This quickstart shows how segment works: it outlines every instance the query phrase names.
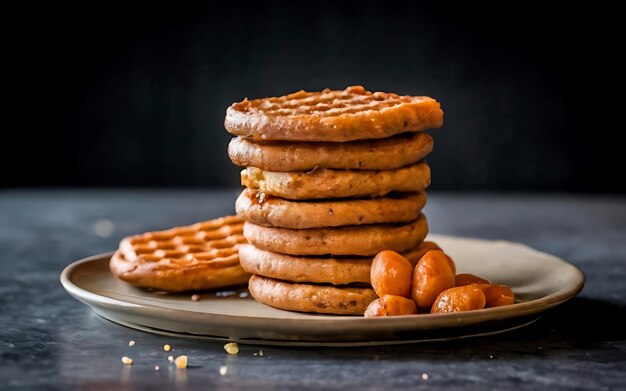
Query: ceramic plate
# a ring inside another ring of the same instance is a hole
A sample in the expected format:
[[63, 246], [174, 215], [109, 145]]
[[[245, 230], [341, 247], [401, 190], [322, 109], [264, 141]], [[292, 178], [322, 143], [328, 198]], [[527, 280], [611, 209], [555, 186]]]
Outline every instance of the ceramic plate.
[[524, 245], [505, 241], [490, 241], [435, 235], [429, 235], [429, 239], [437, 242], [455, 261], [458, 273], [472, 273], [488, 279], [492, 282], [509, 285], [516, 295], [516, 304], [508, 306], [458, 313], [377, 318], [308, 314], [280, 310], [258, 303], [250, 297], [245, 289], [231, 291], [202, 293], [199, 301], [192, 301], [189, 294], [170, 294], [137, 289], [117, 279], [109, 272], [108, 263], [111, 254], [103, 254], [79, 260], [66, 267], [61, 276], [62, 285], [71, 295], [88, 305], [99, 315], [114, 322], [142, 330], [163, 334], [203, 338], [235, 340], [241, 343], [284, 345], [357, 345], [388, 344], [451, 339], [489, 334], [511, 330], [531, 323], [544, 311], [565, 301], [577, 294], [583, 287], [584, 277], [578, 268], [554, 256], [534, 250]]

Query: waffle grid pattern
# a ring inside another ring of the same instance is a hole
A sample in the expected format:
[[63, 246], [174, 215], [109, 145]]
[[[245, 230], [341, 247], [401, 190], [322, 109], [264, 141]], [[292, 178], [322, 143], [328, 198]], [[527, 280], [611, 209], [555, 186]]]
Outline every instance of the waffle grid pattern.
[[359, 86], [354, 86], [341, 91], [326, 89], [320, 92], [312, 92], [300, 91], [286, 96], [252, 100], [244, 100], [236, 108], [249, 113], [256, 111], [268, 116], [295, 116], [308, 115], [320, 117], [339, 117], [345, 115], [362, 114], [370, 112], [380, 111], [404, 104], [420, 103], [425, 97], [401, 96], [392, 93], [376, 92], [370, 92]]
[[238, 245], [247, 242], [243, 236], [243, 222], [238, 216], [229, 216], [199, 223], [188, 226], [178, 227], [163, 231], [150, 232], [125, 238], [120, 244], [120, 250], [126, 260], [130, 262], [144, 263], [149, 262], [158, 264], [160, 268], [165, 267], [177, 268], [210, 263], [238, 261]]

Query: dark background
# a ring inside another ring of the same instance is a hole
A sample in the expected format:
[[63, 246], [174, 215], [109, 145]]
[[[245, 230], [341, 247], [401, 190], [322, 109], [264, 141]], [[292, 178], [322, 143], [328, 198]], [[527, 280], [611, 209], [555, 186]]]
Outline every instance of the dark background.
[[620, 136], [623, 132], [620, 92], [623, 66], [614, 56], [624, 49], [618, 12], [597, 3], [550, 10], [540, 3], [518, 2], [493, 5], [384, 1], [342, 2], [225, 2], [117, 3], [96, 1], [85, 4], [46, 5], [29, 3], [3, 13], [11, 27], [5, 27], [5, 94], [10, 98], [4, 121], [3, 187], [90, 186], [161, 187], [180, 186], [221, 187], [238, 185], [238, 169], [231, 165], [225, 153], [230, 136], [222, 127], [226, 106], [243, 98], [280, 95], [301, 89], [314, 90], [362, 84], [369, 89], [436, 97], [445, 111], [445, 128], [432, 132], [437, 144], [430, 158], [434, 189], [606, 192], [626, 193]]

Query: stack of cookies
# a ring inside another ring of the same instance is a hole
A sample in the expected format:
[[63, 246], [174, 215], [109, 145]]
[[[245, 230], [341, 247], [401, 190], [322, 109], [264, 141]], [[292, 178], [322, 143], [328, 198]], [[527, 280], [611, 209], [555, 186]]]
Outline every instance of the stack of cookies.
[[249, 282], [249, 290], [256, 300], [275, 307], [294, 311], [362, 315], [368, 304], [377, 297], [370, 284], [370, 267], [374, 255], [383, 250], [400, 252], [415, 264], [425, 250], [422, 243], [428, 232], [427, 220], [421, 211], [426, 201], [425, 190], [430, 183], [430, 168], [423, 160], [432, 150], [433, 140], [424, 130], [442, 126], [443, 113], [438, 102], [428, 97], [417, 97], [367, 91], [358, 85], [341, 91], [299, 92], [281, 97], [241, 101], [228, 107], [225, 123], [226, 130], [238, 136], [229, 144], [229, 156], [235, 164], [245, 167], [241, 173], [241, 183], [246, 187], [236, 201], [237, 214], [244, 219], [244, 235], [249, 244], [240, 246], [239, 255], [242, 267], [253, 275]]

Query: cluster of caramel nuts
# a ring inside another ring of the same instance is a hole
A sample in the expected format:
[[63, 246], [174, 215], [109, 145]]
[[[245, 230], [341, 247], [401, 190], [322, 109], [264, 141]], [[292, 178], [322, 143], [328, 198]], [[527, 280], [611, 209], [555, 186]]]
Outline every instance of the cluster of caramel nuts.
[[371, 269], [371, 283], [379, 298], [370, 304], [365, 313], [366, 317], [406, 315], [422, 313], [444, 313], [465, 311], [514, 304], [514, 294], [509, 286], [492, 284], [488, 281], [472, 274], [456, 274], [456, 267], [453, 260], [447, 255], [433, 242], [424, 243], [432, 248], [423, 255], [415, 267], [403, 256], [393, 251], [386, 250], [377, 254], [373, 261]]

